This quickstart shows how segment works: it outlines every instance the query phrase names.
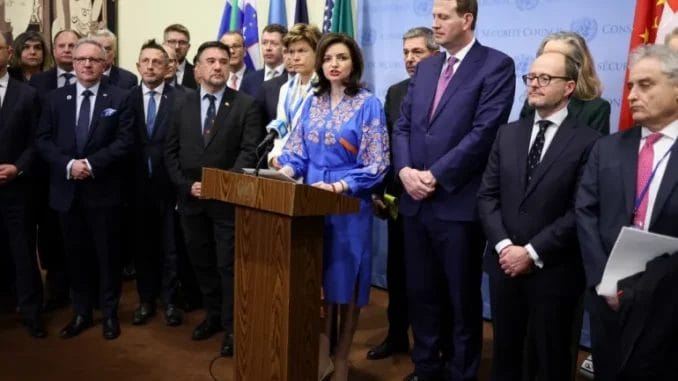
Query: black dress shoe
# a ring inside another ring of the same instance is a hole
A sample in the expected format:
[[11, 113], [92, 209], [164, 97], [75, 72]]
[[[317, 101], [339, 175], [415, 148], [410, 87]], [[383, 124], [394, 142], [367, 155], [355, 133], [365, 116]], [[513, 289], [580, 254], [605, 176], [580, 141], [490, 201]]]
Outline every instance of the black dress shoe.
[[393, 340], [388, 336], [382, 343], [370, 349], [367, 354], [367, 359], [373, 360], [377, 360], [387, 358], [391, 356], [396, 353], [401, 353], [405, 354], [409, 352], [409, 344], [407, 340], [401, 341], [397, 341]]
[[223, 330], [223, 329], [219, 321], [212, 320], [206, 319], [197, 326], [193, 331], [192, 336], [192, 340], [203, 340], [207, 339], [216, 333]]
[[105, 340], [112, 340], [117, 338], [120, 334], [120, 327], [118, 319], [113, 317], [109, 317], [104, 319], [102, 325], [102, 334]]
[[144, 325], [154, 316], [156, 312], [156, 308], [154, 304], [150, 303], [141, 303], [134, 313], [132, 324], [135, 325]]
[[47, 334], [42, 321], [40, 318], [35, 318], [33, 319], [26, 319], [22, 322], [26, 328], [31, 336], [37, 338], [43, 338], [47, 336]]
[[168, 326], [177, 326], [181, 325], [183, 320], [181, 311], [176, 305], [172, 304], [168, 304], [165, 313], [165, 321]]
[[222, 341], [221, 351], [220, 349], [221, 356], [228, 357], [233, 357], [234, 351], [234, 343], [233, 334], [231, 333], [226, 333]]
[[93, 325], [93, 321], [91, 317], [87, 317], [82, 315], [75, 315], [71, 321], [64, 327], [60, 333], [61, 338], [70, 338], [74, 337], [78, 335], [86, 329]]

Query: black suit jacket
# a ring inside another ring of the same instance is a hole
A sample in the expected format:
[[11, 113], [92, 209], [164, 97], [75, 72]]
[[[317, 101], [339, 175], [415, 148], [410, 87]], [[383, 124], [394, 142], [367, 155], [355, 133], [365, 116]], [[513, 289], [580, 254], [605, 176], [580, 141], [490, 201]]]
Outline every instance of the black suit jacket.
[[0, 186], [0, 192], [23, 192], [27, 183], [26, 179], [31, 169], [34, 156], [34, 137], [37, 126], [40, 107], [39, 100], [36, 90], [26, 84], [16, 80], [10, 77], [0, 112], [0, 164], [12, 164], [16, 166], [19, 174], [12, 182]]
[[[135, 143], [133, 153], [133, 164], [136, 202], [158, 202], [162, 205], [168, 202], [176, 202], [176, 193], [175, 188], [167, 173], [164, 157], [164, 151], [166, 136], [171, 124], [171, 116], [176, 94], [180, 91], [175, 88], [166, 84], [164, 88], [161, 101], [158, 107], [152, 135], [149, 136], [146, 121], [143, 98], [142, 87], [137, 85], [130, 93], [130, 104], [133, 110]], [[151, 165], [151, 171], [149, 174], [149, 158]]]
[[170, 178], [177, 187], [179, 213], [186, 215], [202, 213], [204, 203], [190, 194], [192, 183], [201, 181], [202, 167], [210, 167], [228, 170], [236, 170], [256, 165], [256, 147], [263, 137], [264, 131], [260, 110], [252, 97], [226, 87], [216, 115], [209, 141], [205, 144], [201, 130], [201, 104], [199, 92], [177, 93], [172, 120], [168, 133], [165, 150], [165, 160]]
[[181, 84], [179, 85], [192, 89], [197, 89], [197, 85], [195, 81], [194, 72], [194, 66], [187, 62], [186, 63], [184, 71], [184, 73]]
[[[410, 81], [410, 79], [408, 78], [389, 87], [386, 95], [384, 108], [389, 136], [392, 136], [393, 130], [396, 123], [400, 116], [400, 110], [402, 102], [407, 92]], [[394, 196], [399, 197], [403, 192], [403, 187], [399, 179], [392, 166], [384, 179], [385, 189], [386, 192]], [[393, 158], [391, 153], [391, 162], [393, 162]]]
[[259, 91], [260, 88], [264, 80], [265, 69], [259, 69], [261, 70], [251, 71], [247, 72], [243, 79], [240, 87], [240, 91], [244, 92], [249, 95], [255, 97]]
[[[583, 277], [576, 233], [574, 203], [577, 186], [591, 147], [599, 136], [597, 132], [577, 122], [574, 116], [568, 115], [559, 128], [536, 170], [530, 183], [526, 184], [527, 159], [534, 118], [525, 118], [501, 127], [493, 146], [478, 195], [478, 211], [489, 244], [491, 248], [503, 239], [511, 239], [514, 244], [523, 246], [530, 243], [544, 263], [544, 267], [535, 271], [550, 271], [552, 275], [544, 278], [548, 286], [565, 292], [581, 292], [583, 285]], [[486, 271], [490, 274], [504, 274], [498, 263], [498, 256], [493, 250], [485, 262]], [[571, 271], [579, 272], [579, 287], [563, 287], [578, 279]]]
[[47, 71], [33, 75], [30, 80], [29, 84], [38, 90], [38, 93], [41, 99], [44, 99], [47, 94], [51, 91], [57, 88], [57, 71], [56, 67]]
[[[117, 87], [101, 82], [94, 104], [88, 140], [81, 156], [77, 150], [75, 140], [76, 110], [76, 85], [70, 85], [57, 89], [47, 95], [43, 108], [38, 129], [36, 145], [40, 154], [49, 166], [50, 188], [50, 206], [60, 212], [67, 212], [77, 196], [84, 207], [107, 207], [119, 205], [121, 201], [121, 187], [123, 175], [123, 160], [133, 145], [132, 112], [128, 104], [128, 92]], [[93, 176], [85, 180], [68, 180], [66, 174], [67, 163], [72, 159], [87, 158], [92, 168]]]
[[120, 88], [125, 89], [131, 89], [138, 85], [138, 80], [136, 76], [131, 72], [117, 66], [113, 65], [111, 68], [109, 77], [108, 78], [109, 83]]
[[276, 118], [278, 104], [280, 93], [280, 89], [288, 80], [287, 71], [284, 74], [262, 83], [257, 93], [256, 98], [257, 102], [264, 111], [264, 122], [267, 124]]
[[[576, 205], [578, 231], [588, 286], [593, 287], [600, 283], [607, 259], [622, 227], [632, 224], [633, 213], [636, 190], [636, 175], [641, 134], [639, 126], [634, 128], [602, 138], [594, 146], [584, 172], [577, 196]], [[674, 150], [670, 156], [655, 201], [648, 231], [671, 236], [678, 237], [678, 155], [674, 145]]]

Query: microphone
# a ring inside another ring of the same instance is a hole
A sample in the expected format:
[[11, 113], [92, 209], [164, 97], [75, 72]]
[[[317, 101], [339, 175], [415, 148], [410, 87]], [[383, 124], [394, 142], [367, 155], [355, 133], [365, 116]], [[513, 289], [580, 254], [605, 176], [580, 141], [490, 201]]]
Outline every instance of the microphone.
[[257, 147], [256, 150], [259, 151], [265, 147], [272, 146], [273, 141], [277, 138], [283, 138], [288, 135], [289, 131], [287, 127], [287, 122], [277, 119], [270, 122], [266, 127], [267, 134], [265, 137]]

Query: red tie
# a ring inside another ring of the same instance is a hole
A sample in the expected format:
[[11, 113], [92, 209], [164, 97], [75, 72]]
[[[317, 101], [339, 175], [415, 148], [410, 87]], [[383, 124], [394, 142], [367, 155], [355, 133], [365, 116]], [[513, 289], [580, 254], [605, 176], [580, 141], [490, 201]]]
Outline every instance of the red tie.
[[454, 73], [454, 65], [457, 61], [456, 57], [450, 56], [447, 61], [447, 67], [440, 76], [438, 82], [434, 99], [433, 107], [431, 108], [431, 112], [430, 117], [432, 118], [443, 95]]
[[662, 133], [653, 133], [645, 138], [646, 140], [639, 154], [637, 171], [636, 194], [636, 199], [641, 196], [644, 188], [648, 188], [645, 192], [641, 201], [635, 213], [633, 222], [635, 226], [642, 228], [644, 227], [648, 204], [649, 186], [648, 182], [650, 179], [653, 169], [654, 153], [653, 145], [662, 137]]

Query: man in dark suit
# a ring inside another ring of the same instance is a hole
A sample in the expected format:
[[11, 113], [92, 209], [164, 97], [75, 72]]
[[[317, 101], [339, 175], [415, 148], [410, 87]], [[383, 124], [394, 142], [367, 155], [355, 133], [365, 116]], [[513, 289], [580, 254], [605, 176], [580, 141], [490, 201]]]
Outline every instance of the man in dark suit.
[[100, 29], [88, 36], [96, 40], [103, 46], [106, 53], [106, 66], [104, 71], [104, 75], [110, 82], [113, 85], [123, 89], [130, 89], [137, 86], [138, 81], [136, 76], [131, 72], [115, 65], [115, 60], [117, 52], [117, 38], [115, 34], [107, 29]]
[[[612, 295], [598, 295], [596, 288], [600, 284], [608, 257], [622, 227], [632, 224], [643, 230], [678, 237], [678, 157], [675, 150], [678, 133], [678, 55], [664, 46], [647, 45], [640, 47], [631, 55], [627, 85], [630, 89], [628, 99], [636, 127], [600, 139], [594, 146], [584, 171], [576, 201], [576, 212], [578, 231], [586, 277], [586, 301], [591, 320], [592, 353], [595, 365], [596, 380], [612, 380], [623, 379], [619, 371], [621, 365], [620, 340], [626, 328], [622, 319], [625, 315], [617, 312], [626, 301], [626, 296]], [[651, 344], [653, 355], [645, 367], [647, 378], [657, 380], [674, 379], [676, 375], [666, 371], [677, 364], [674, 336], [666, 332], [663, 340]]]
[[271, 24], [264, 27], [261, 37], [262, 54], [265, 68], [248, 73], [243, 79], [240, 90], [254, 97], [258, 94], [263, 83], [279, 76], [286, 77], [285, 64], [283, 58], [283, 37], [287, 34], [287, 30], [283, 25], [277, 24]]
[[256, 146], [263, 137], [264, 131], [259, 108], [252, 97], [225, 87], [228, 75], [229, 53], [228, 47], [219, 42], [205, 42], [198, 48], [196, 69], [202, 80], [200, 91], [176, 95], [173, 118], [167, 138], [165, 158], [170, 178], [177, 187], [179, 212], [190, 258], [204, 298], [207, 315], [205, 319], [193, 332], [193, 340], [205, 340], [220, 330], [225, 330], [221, 351], [222, 355], [233, 356], [233, 302], [234, 209], [232, 205], [213, 200], [201, 200], [201, 173], [203, 167], [212, 167], [227, 170], [256, 166]]
[[598, 137], [598, 133], [577, 121], [576, 116], [569, 114], [567, 106], [575, 88], [579, 70], [574, 60], [560, 53], [541, 54], [523, 78], [528, 88], [528, 101], [536, 111], [535, 115], [504, 126], [500, 129], [492, 149], [478, 195], [478, 210], [490, 248], [485, 257], [485, 269], [489, 275], [494, 334], [492, 380], [523, 380], [523, 345], [529, 321], [536, 342], [535, 355], [538, 375], [543, 380], [570, 380], [573, 360], [569, 348], [575, 310], [584, 286], [584, 275], [577, 243], [574, 210], [574, 198], [581, 172], [591, 147]]
[[251, 70], [245, 63], [246, 48], [243, 35], [238, 31], [231, 31], [224, 33], [220, 40], [224, 44], [229, 47], [230, 57], [229, 69], [230, 73], [227, 79], [227, 86], [232, 89], [238, 91], [241, 87], [244, 78]]
[[42, 285], [34, 249], [34, 229], [30, 199], [30, 184], [29, 176], [34, 155], [34, 134], [37, 126], [39, 111], [38, 93], [30, 86], [10, 77], [7, 71], [8, 62], [12, 54], [12, 49], [4, 33], [0, 33], [0, 226], [4, 227], [6, 241], [1, 244], [8, 247], [14, 267], [17, 302], [24, 324], [32, 337], [45, 337], [46, 333], [41, 318], [43, 296]]
[[515, 89], [515, 69], [511, 58], [496, 50], [482, 46], [474, 37], [477, 4], [476, 0], [435, 0], [433, 4], [433, 28], [435, 39], [447, 52], [420, 62], [410, 83], [393, 136], [394, 168], [406, 190], [399, 203], [399, 211], [403, 217], [408, 308], [415, 341], [411, 356], [416, 367], [407, 380], [447, 379], [471, 380], [476, 378], [479, 366], [482, 329], [480, 285], [481, 273], [481, 257], [484, 241], [476, 210], [476, 196], [483, 170], [498, 128], [508, 120]]
[[199, 86], [195, 83], [194, 68], [186, 59], [188, 50], [190, 49], [190, 32], [186, 27], [180, 24], [173, 24], [166, 27], [163, 33], [164, 38], [163, 43], [171, 46], [176, 49], [177, 69], [176, 73], [177, 79], [177, 84], [188, 88], [195, 89]]
[[[133, 144], [132, 115], [127, 103], [127, 92], [101, 81], [105, 65], [105, 54], [102, 46], [94, 40], [82, 39], [76, 46], [73, 59], [77, 82], [54, 91], [47, 96], [41, 117], [37, 138], [37, 148], [50, 167], [50, 206], [59, 213], [68, 260], [74, 316], [61, 332], [63, 338], [74, 337], [93, 324], [92, 308], [97, 297], [103, 316], [103, 337], [110, 340], [119, 337], [120, 329], [117, 312], [121, 287], [119, 235], [121, 222], [118, 214], [122, 196], [123, 160]], [[97, 289], [94, 266], [98, 266], [98, 296], [92, 294]]]
[[[49, 185], [48, 181], [49, 173], [48, 166], [40, 156], [35, 157], [33, 180], [35, 184], [35, 210], [37, 221], [37, 247], [41, 265], [46, 271], [45, 279], [47, 295], [45, 306], [45, 311], [61, 308], [68, 305], [70, 283], [66, 263], [66, 257], [58, 215], [49, 206]], [[56, 66], [52, 69], [32, 76], [29, 84], [37, 89], [39, 97], [43, 100], [54, 89], [75, 83], [75, 74], [73, 70], [73, 50], [80, 37], [74, 30], [63, 30], [58, 32], [54, 38], [53, 47], [53, 55]]]
[[176, 304], [178, 282], [177, 277], [177, 252], [175, 240], [174, 210], [176, 203], [176, 192], [169, 178], [164, 162], [164, 142], [171, 121], [169, 116], [173, 105], [175, 88], [165, 83], [165, 74], [168, 70], [168, 56], [164, 49], [152, 39], [142, 46], [137, 66], [142, 82], [130, 93], [130, 104], [134, 111], [134, 122], [135, 144], [133, 152], [134, 162], [134, 200], [133, 204], [137, 249], [135, 260], [137, 275], [137, 288], [140, 300], [139, 307], [134, 311], [133, 324], [140, 325], [147, 323], [156, 311], [156, 299], [160, 297], [165, 306], [165, 320], [168, 325], [176, 326], [182, 323], [181, 313]]
[[[403, 248], [403, 234], [402, 219], [398, 216], [389, 218], [386, 202], [382, 194], [375, 194], [373, 200], [375, 206], [380, 213], [388, 218], [388, 246], [387, 273], [389, 304], [387, 310], [389, 325], [388, 335], [382, 343], [370, 349], [367, 354], [368, 359], [382, 359], [390, 356], [394, 353], [407, 353], [409, 349], [409, 340], [408, 335], [409, 323], [405, 282], [405, 268]], [[416, 65], [422, 60], [435, 54], [439, 51], [439, 47], [433, 38], [432, 30], [425, 27], [418, 27], [408, 30], [403, 36], [403, 57], [407, 73], [410, 77], [414, 74]], [[400, 109], [402, 101], [406, 94], [410, 79], [408, 78], [391, 86], [387, 91], [385, 103], [385, 111], [388, 130], [391, 135], [394, 126], [400, 115]], [[391, 169], [386, 177], [384, 183], [385, 187], [384, 192], [398, 200], [403, 193], [402, 186]]]

